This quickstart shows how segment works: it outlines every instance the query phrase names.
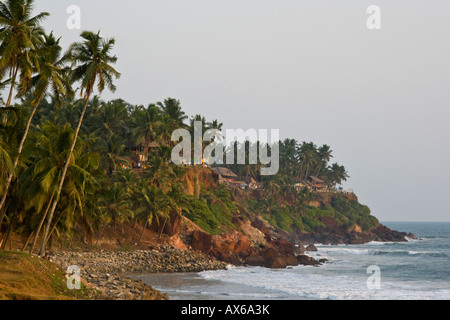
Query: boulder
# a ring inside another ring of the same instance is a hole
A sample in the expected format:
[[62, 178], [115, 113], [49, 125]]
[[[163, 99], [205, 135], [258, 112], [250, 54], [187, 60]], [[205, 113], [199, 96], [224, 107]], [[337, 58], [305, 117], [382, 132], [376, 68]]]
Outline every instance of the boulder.
[[202, 252], [207, 253], [211, 250], [212, 246], [212, 236], [205, 232], [197, 230], [194, 230], [192, 234], [191, 245], [192, 249], [197, 251], [201, 251]]
[[264, 266], [268, 268], [286, 268], [287, 265], [285, 260], [281, 257], [279, 256], [272, 257], [274, 256], [272, 256], [267, 259], [266, 258]]
[[169, 218], [165, 223], [163, 232], [168, 235], [171, 236], [177, 235], [181, 232], [182, 224], [182, 218], [180, 214], [175, 209], [171, 209], [169, 216]]
[[293, 254], [295, 249], [295, 248], [294, 244], [289, 241], [285, 238], [284, 237], [280, 237], [279, 239], [273, 241], [272, 244], [278, 249], [282, 252], [286, 254]]
[[318, 251], [318, 250], [314, 244], [311, 244], [306, 247], [306, 251]]
[[287, 255], [285, 258], [286, 265], [289, 266], [297, 266], [299, 264], [296, 256], [294, 255]]
[[407, 233], [406, 237], [408, 238], [406, 239], [411, 239], [415, 240], [419, 239], [414, 235], [416, 234], [409, 232], [411, 233]]
[[263, 257], [261, 255], [257, 254], [251, 254], [245, 259], [245, 263], [250, 266], [263, 266], [265, 265], [265, 261]]
[[240, 256], [241, 257], [247, 257], [250, 253], [251, 244], [250, 239], [249, 237], [244, 235], [245, 236], [240, 236], [232, 251], [234, 253]]
[[294, 253], [297, 255], [299, 255], [304, 254], [304, 253], [306, 250], [306, 248], [301, 244], [297, 245], [296, 245], [294, 249]]
[[305, 255], [300, 255], [296, 257], [299, 264], [306, 265], [313, 265], [311, 266], [319, 265], [320, 263], [320, 262], [316, 260], [312, 257]]
[[251, 227], [252, 226], [258, 229], [266, 236], [270, 236], [270, 231], [269, 229], [264, 222], [258, 219], [256, 219], [251, 223]]
[[270, 258], [277, 257], [279, 254], [277, 250], [275, 248], [267, 246], [268, 247], [264, 247], [261, 252], [261, 256], [265, 259], [263, 260], [268, 260]]
[[217, 259], [224, 262], [235, 265], [240, 265], [241, 263], [235, 255], [230, 253], [229, 251], [224, 250], [224, 248], [215, 248], [210, 251], [210, 255], [214, 256]]
[[224, 236], [222, 235], [217, 235], [212, 237], [212, 249], [210, 252], [210, 254], [219, 259], [228, 263], [237, 264], [243, 264], [239, 261], [245, 258], [252, 253], [252, 249], [250, 239], [247, 235], [232, 234], [228, 234]]

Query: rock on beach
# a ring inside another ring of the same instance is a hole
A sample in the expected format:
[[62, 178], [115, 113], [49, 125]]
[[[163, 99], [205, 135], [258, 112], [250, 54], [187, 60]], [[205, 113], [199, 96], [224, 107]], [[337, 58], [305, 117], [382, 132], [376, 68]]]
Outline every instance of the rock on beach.
[[206, 270], [217, 270], [226, 268], [226, 263], [218, 261], [205, 254], [185, 250], [177, 249], [166, 245], [156, 250], [112, 251], [101, 250], [99, 251], [77, 252], [55, 251], [48, 254], [47, 258], [51, 261], [60, 266], [63, 270], [67, 270], [67, 267], [73, 265], [80, 267], [82, 278], [103, 293], [105, 299], [134, 300], [141, 300], [168, 299], [167, 295], [163, 294], [140, 281], [136, 281], [126, 277], [127, 275], [143, 273], [174, 272], [198, 272]]

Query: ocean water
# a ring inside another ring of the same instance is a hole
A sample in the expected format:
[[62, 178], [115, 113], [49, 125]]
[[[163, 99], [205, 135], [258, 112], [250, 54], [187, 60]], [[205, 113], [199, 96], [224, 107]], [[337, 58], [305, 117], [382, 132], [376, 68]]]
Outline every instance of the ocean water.
[[[135, 277], [168, 294], [171, 299], [196, 300], [211, 299], [244, 300], [285, 299], [346, 299], [359, 300], [374, 299], [378, 300], [389, 299], [412, 299], [416, 300], [431, 299], [450, 299], [450, 223], [398, 222], [383, 222], [386, 226], [399, 231], [412, 232], [422, 240], [412, 240], [403, 243], [381, 242], [373, 242], [361, 245], [328, 245], [316, 244], [318, 251], [307, 253], [316, 258], [327, 258], [329, 262], [318, 267], [300, 266], [284, 269], [269, 269], [261, 267], [230, 267], [226, 270], [208, 271], [197, 273], [160, 274], [140, 275]], [[372, 268], [378, 270], [373, 274]]]

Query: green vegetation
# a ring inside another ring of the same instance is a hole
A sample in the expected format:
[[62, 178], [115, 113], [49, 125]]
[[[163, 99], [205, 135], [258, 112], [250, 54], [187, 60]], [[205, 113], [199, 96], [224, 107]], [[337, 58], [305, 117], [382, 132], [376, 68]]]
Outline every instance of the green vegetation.
[[[294, 138], [280, 141], [280, 170], [276, 176], [260, 176], [261, 165], [227, 165], [240, 177], [262, 184], [261, 199], [256, 200], [249, 196], [246, 204], [233, 201], [229, 190], [224, 185], [216, 190], [202, 188], [198, 197], [184, 194], [182, 178], [186, 169], [170, 162], [172, 147], [171, 134], [175, 129], [184, 128], [192, 132], [196, 121], [201, 121], [203, 129], [222, 129], [222, 124], [217, 120], [207, 121], [201, 114], [189, 118], [182, 109], [180, 101], [172, 98], [147, 105], [133, 105], [122, 100], [102, 101], [99, 96], [106, 89], [115, 90], [115, 80], [121, 75], [113, 68], [118, 58], [113, 54], [115, 41], [101, 36], [99, 32], [83, 31], [79, 42], [72, 44], [66, 51], [61, 47], [58, 36], [44, 31], [41, 25], [48, 13], [32, 14], [34, 0], [10, 0], [0, 3], [0, 88], [7, 88], [6, 104], [0, 96], [0, 248], [5, 248], [12, 233], [22, 234], [26, 239], [22, 249], [32, 253], [36, 247], [42, 254], [52, 239], [68, 244], [76, 237], [83, 239], [94, 238], [98, 242], [107, 226], [115, 228], [119, 224], [127, 221], [147, 227], [156, 224], [163, 228], [173, 210], [184, 215], [209, 233], [216, 234], [236, 228], [232, 220], [242, 209], [261, 214], [274, 226], [287, 231], [313, 231], [325, 226], [321, 218], [332, 217], [342, 226], [360, 225], [364, 230], [370, 230], [377, 223], [368, 208], [353, 201], [336, 196], [330, 205], [317, 208], [309, 205], [316, 195], [307, 188], [300, 188], [295, 184], [309, 185], [311, 177], [319, 179], [325, 191], [332, 191], [349, 177], [345, 168], [337, 163], [331, 163], [332, 151], [328, 145], [318, 146], [311, 142], [298, 143]], [[242, 146], [235, 144], [233, 148], [246, 147], [248, 160], [249, 141]]]
[[204, 230], [212, 234], [218, 234], [231, 228], [236, 228], [232, 222], [233, 214], [237, 210], [236, 205], [231, 199], [229, 191], [222, 185], [218, 190], [209, 190], [203, 189], [199, 199], [194, 197], [190, 197], [186, 204], [185, 210], [182, 212], [185, 216], [194, 222]]
[[72, 290], [68, 289], [66, 283], [65, 272], [59, 269], [49, 261], [40, 259], [34, 256], [24, 253], [0, 250], [0, 300], [60, 300], [91, 299], [101, 294], [95, 290], [88, 288], [81, 282], [81, 290]]
[[[252, 178], [258, 181], [265, 183], [270, 192], [283, 187], [297, 183], [307, 184], [308, 179], [312, 176], [316, 177], [323, 181], [324, 186], [331, 190], [335, 189], [336, 185], [346, 181], [349, 177], [345, 167], [335, 163], [330, 164], [330, 161], [333, 156], [331, 148], [327, 145], [317, 146], [312, 142], [304, 142], [300, 143], [294, 139], [286, 139], [279, 142], [279, 146], [280, 164], [278, 174], [274, 176], [260, 176], [260, 169], [261, 165], [249, 165], [231, 164], [225, 165], [239, 176], [243, 177]], [[249, 163], [249, 152], [251, 143], [247, 141], [245, 144], [234, 143], [235, 155], [237, 149], [244, 148], [246, 163]], [[260, 143], [256, 141], [256, 147], [260, 149]], [[285, 194], [291, 190], [285, 188]]]
[[248, 203], [250, 210], [256, 211], [260, 213], [274, 226], [286, 231], [291, 232], [295, 229], [304, 232], [313, 232], [317, 231], [319, 227], [327, 228], [325, 224], [321, 221], [321, 218], [331, 218], [336, 221], [338, 226], [349, 228], [357, 225], [361, 227], [362, 231], [369, 231], [379, 226], [379, 222], [374, 216], [370, 215], [370, 209], [354, 200], [348, 200], [344, 195], [336, 194], [331, 198], [331, 203], [319, 206], [313, 206], [309, 205], [309, 199], [305, 202], [298, 201], [292, 204], [270, 198], [263, 201], [258, 201], [250, 200]]

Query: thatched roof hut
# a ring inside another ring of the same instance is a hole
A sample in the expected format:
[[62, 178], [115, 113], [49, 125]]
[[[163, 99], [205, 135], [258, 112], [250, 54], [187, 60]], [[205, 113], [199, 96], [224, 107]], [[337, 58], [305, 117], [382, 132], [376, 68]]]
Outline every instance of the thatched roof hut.
[[220, 175], [225, 178], [232, 178], [234, 179], [238, 177], [235, 173], [233, 173], [230, 169], [222, 167], [217, 167], [219, 168], [212, 168]]

